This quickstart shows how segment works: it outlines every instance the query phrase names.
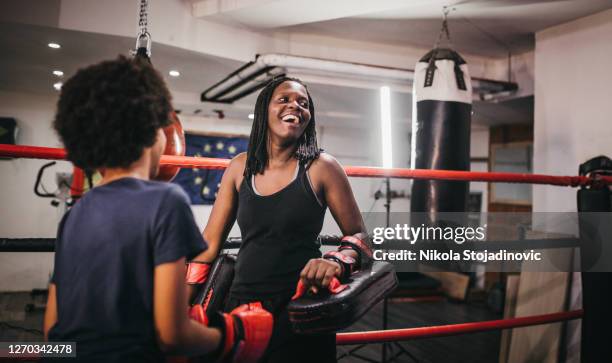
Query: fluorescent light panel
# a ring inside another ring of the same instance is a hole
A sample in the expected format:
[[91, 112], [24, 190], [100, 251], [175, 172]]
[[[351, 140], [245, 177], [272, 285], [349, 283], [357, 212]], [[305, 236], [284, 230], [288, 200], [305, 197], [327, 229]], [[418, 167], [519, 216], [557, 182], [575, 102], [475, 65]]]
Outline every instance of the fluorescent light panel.
[[392, 168], [392, 141], [391, 118], [390, 87], [386, 86], [380, 87], [380, 98], [381, 120], [382, 142], [383, 168]]

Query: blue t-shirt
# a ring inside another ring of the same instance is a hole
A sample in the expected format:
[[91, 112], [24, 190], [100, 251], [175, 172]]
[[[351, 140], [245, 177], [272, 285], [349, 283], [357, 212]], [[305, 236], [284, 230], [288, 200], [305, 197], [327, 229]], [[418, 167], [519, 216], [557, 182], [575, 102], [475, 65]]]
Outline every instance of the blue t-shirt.
[[51, 341], [77, 341], [77, 358], [84, 361], [127, 362], [155, 362], [163, 359], [157, 343], [153, 315], [154, 266], [184, 258], [190, 259], [207, 248], [193, 217], [188, 198], [178, 185], [148, 181], [132, 178], [123, 178], [93, 189], [84, 195], [64, 218], [60, 225], [56, 242], [55, 264], [52, 282], [56, 284], [58, 320], [48, 334]]

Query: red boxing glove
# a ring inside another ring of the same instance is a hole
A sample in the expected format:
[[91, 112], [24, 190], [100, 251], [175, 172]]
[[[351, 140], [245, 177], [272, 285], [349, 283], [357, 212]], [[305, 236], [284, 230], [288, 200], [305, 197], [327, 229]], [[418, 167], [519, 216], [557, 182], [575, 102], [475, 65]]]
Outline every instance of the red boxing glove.
[[[229, 362], [256, 363], [264, 353], [271, 337], [273, 326], [273, 315], [263, 308], [260, 302], [256, 302], [239, 306], [228, 314], [219, 313], [210, 318], [209, 326], [218, 328], [222, 331], [223, 337], [219, 348], [213, 353], [205, 357], [212, 361], [221, 362]], [[200, 316], [206, 316], [206, 313]]]
[[186, 281], [187, 284], [204, 284], [208, 277], [210, 270], [211, 264], [203, 262], [192, 261], [187, 264]]

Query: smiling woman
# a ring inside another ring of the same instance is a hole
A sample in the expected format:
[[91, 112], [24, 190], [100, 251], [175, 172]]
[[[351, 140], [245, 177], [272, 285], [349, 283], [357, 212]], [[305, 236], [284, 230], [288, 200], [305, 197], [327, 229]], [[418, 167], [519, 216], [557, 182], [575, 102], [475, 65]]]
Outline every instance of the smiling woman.
[[305, 85], [297, 79], [282, 77], [272, 81], [262, 90], [257, 99], [248, 151], [235, 157], [224, 174], [216, 201], [203, 234], [209, 245], [209, 250], [196, 257], [193, 262], [211, 263], [216, 257], [236, 219], [241, 230], [242, 242], [228, 299], [226, 311], [246, 302], [259, 302], [275, 316], [274, 331], [263, 362], [335, 362], [335, 334], [299, 335], [291, 330], [286, 307], [299, 281], [314, 293], [327, 288], [333, 278], [342, 278], [369, 262], [359, 249], [345, 246], [341, 251], [321, 257], [320, 247], [316, 242], [328, 206], [344, 235], [365, 239], [365, 227], [343, 168], [333, 157], [319, 149], [316, 138], [314, 104]]
[[[269, 142], [287, 142], [291, 144], [296, 144], [295, 158], [304, 163], [318, 158], [321, 151], [318, 146], [316, 136], [314, 104], [305, 86], [302, 82], [294, 78], [280, 77], [273, 80], [262, 90], [257, 99], [253, 126], [249, 142], [248, 158], [245, 173], [256, 174], [262, 173], [264, 168], [268, 161], [269, 156], [267, 151]], [[272, 136], [268, 137], [269, 131]]]
[[295, 142], [303, 133], [306, 127], [310, 124], [311, 114], [309, 108], [309, 98], [304, 86], [295, 81], [288, 81], [280, 84], [275, 90], [268, 108], [268, 127], [274, 131], [270, 134], [273, 136], [277, 133], [287, 140]]

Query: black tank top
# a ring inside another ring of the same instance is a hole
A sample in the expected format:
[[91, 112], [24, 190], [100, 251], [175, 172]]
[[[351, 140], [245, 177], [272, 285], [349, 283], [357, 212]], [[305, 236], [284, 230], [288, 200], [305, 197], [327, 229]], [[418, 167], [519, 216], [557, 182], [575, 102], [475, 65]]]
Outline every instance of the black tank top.
[[256, 194], [252, 187], [250, 174], [244, 177], [239, 190], [239, 202], [237, 214], [237, 220], [242, 236], [242, 243], [235, 268], [235, 277], [230, 291], [231, 297], [243, 299], [265, 299], [282, 294], [289, 294], [294, 292], [301, 271], [309, 259], [321, 257], [320, 247], [316, 239], [322, 228], [326, 207], [320, 205], [310, 185], [305, 167], [300, 164], [297, 177], [283, 189], [269, 196], [263, 196]]

